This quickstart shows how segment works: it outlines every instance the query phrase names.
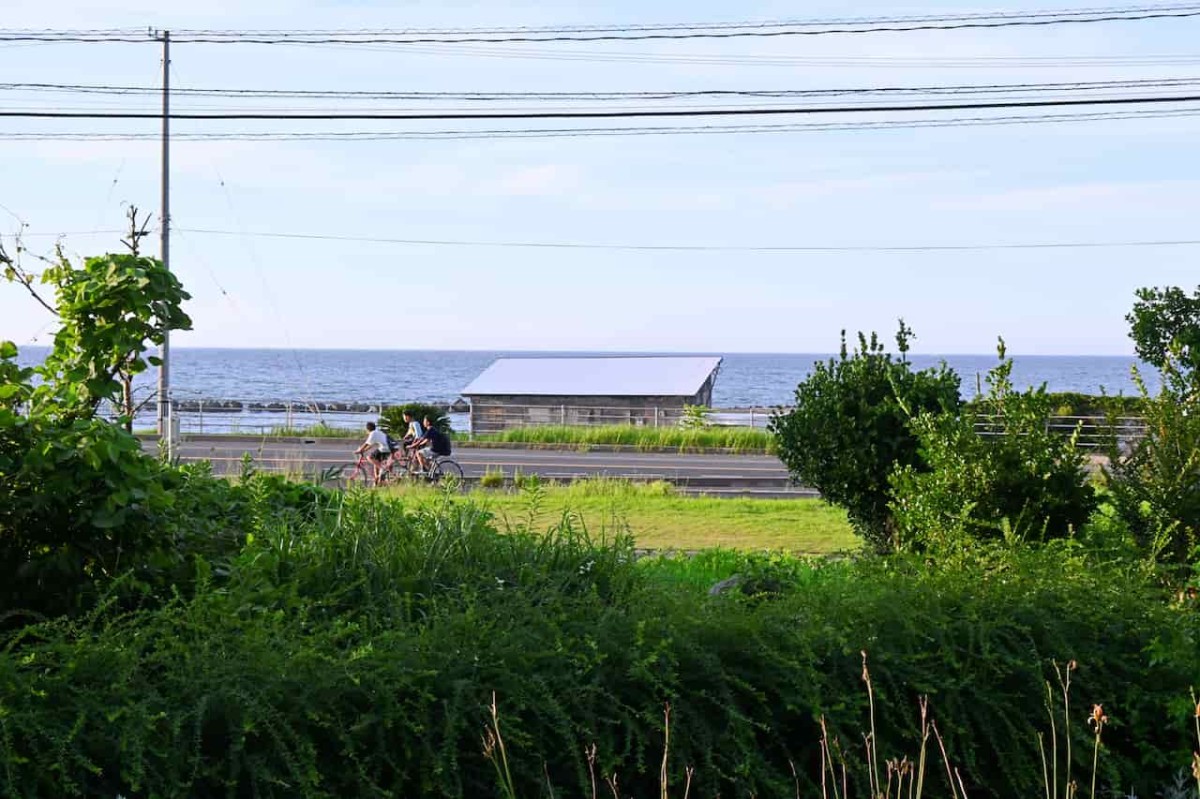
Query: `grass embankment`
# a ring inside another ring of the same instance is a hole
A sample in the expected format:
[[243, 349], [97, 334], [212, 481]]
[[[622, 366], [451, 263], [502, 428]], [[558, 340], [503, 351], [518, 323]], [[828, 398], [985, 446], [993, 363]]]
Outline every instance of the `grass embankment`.
[[[668, 483], [637, 484], [619, 480], [591, 479], [565, 485], [545, 485], [517, 490], [477, 490], [453, 499], [455, 503], [476, 505], [492, 513], [503, 526], [546, 528], [556, 524], [565, 516], [572, 516], [591, 534], [629, 533], [639, 549], [692, 551], [717, 547], [741, 550], [776, 550], [809, 554], [826, 554], [858, 548], [862, 544], [849, 526], [844, 512], [816, 499], [789, 499], [717, 498], [680, 495]], [[442, 492], [422, 486], [404, 485], [388, 489], [389, 493], [425, 509], [444, 501]]]
[[627, 425], [615, 425], [590, 427], [556, 426], [552, 425], [509, 429], [501, 432], [476, 435], [473, 440], [486, 443], [514, 443], [553, 446], [567, 445], [583, 449], [589, 446], [619, 446], [645, 450], [667, 449], [680, 451], [717, 449], [738, 453], [771, 453], [775, 451], [774, 437], [768, 431], [743, 427], [720, 427], [700, 429], [639, 427]]

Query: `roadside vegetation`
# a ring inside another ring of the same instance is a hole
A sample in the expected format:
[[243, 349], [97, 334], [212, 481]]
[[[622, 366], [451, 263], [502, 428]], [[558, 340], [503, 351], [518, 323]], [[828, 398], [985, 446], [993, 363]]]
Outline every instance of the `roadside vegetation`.
[[334, 426], [323, 422], [319, 422], [314, 424], [305, 426], [278, 426], [267, 431], [265, 435], [272, 438], [329, 438], [346, 439], [365, 438], [364, 429]]
[[[545, 484], [532, 476], [517, 476], [518, 487], [507, 489], [477, 489], [467, 494], [451, 496], [451, 503], [471, 505], [492, 514], [501, 530], [551, 528], [565, 518], [592, 536], [609, 538], [627, 534], [638, 549], [693, 552], [713, 548], [825, 555], [857, 549], [859, 543], [841, 510], [816, 499], [781, 499], [723, 498], [679, 494], [673, 486], [664, 482], [641, 484], [609, 479], [590, 479], [567, 484]], [[388, 494], [403, 499], [406, 506], [424, 508], [440, 505], [446, 501], [441, 491], [416, 484], [388, 488]]]
[[991, 380], [997, 434], [983, 439], [962, 421], [955, 377], [943, 370], [916, 374], [869, 338], [798, 388], [796, 407], [775, 426], [781, 454], [805, 482], [844, 487], [826, 494], [839, 510], [786, 502], [853, 525], [864, 548], [829, 559], [719, 548], [688, 555], [637, 556], [635, 515], [678, 498], [662, 487], [602, 482], [555, 490], [526, 481], [516, 495], [332, 490], [246, 470], [233, 481], [145, 456], [122, 418], [115, 425], [96, 414], [98, 405], [122, 397], [122, 370], [145, 368], [136, 330], [99, 338], [88, 320], [136, 283], [146, 307], [126, 318], [161, 332], [186, 326], [182, 290], [155, 261], [135, 253], [77, 267], [62, 259], [38, 278], [0, 252], [5, 276], [56, 315], [63, 331], [43, 367], [22, 369], [13, 343], [0, 344], [0, 790], [5, 797], [340, 796], [749, 796], [1028, 796], [1191, 795], [1200, 709], [1200, 610], [1197, 606], [1200, 378], [1185, 349], [1200, 321], [1171, 295], [1143, 295], [1134, 330], [1161, 331], [1163, 390], [1144, 397], [1151, 429], [1136, 440], [1111, 439], [1111, 466], [1097, 483], [1058, 438], [1038, 437], [1045, 392], [1013, 390], [1003, 350]]
[[775, 452], [775, 439], [768, 431], [743, 427], [715, 427], [695, 428], [673, 427], [640, 427], [628, 425], [607, 425], [594, 427], [554, 426], [541, 426], [514, 428], [500, 432], [476, 435], [471, 441], [486, 443], [517, 443], [538, 446], [566, 446], [583, 450], [596, 445], [622, 447], [638, 450], [671, 450], [681, 452], [714, 450], [738, 454], [769, 454]]
[[[664, 450], [681, 452], [716, 451], [734, 454], [773, 454], [775, 450], [775, 437], [767, 430], [742, 427], [719, 427], [695, 428], [674, 427], [652, 428], [627, 425], [583, 426], [560, 426], [548, 425], [508, 429], [502, 432], [475, 435], [469, 439], [470, 444], [490, 445], [519, 444], [533, 447], [562, 448], [584, 451], [597, 446], [610, 446], [642, 451]], [[281, 426], [273, 428], [265, 434], [270, 437], [342, 438], [360, 438], [364, 433], [358, 428], [337, 427], [319, 423], [306, 426]], [[388, 407], [382, 417], [390, 432], [404, 428], [399, 415]], [[454, 433], [457, 442], [467, 442], [466, 434]]]

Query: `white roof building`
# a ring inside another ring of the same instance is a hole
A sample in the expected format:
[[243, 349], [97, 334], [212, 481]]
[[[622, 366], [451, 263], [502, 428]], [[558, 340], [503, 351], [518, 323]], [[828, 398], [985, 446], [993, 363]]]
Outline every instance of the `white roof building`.
[[718, 357], [548, 357], [544, 358], [499, 358], [460, 393], [466, 396], [599, 396], [624, 397], [692, 397], [702, 390], [718, 370], [722, 359]]
[[722, 359], [718, 357], [604, 357], [499, 358], [461, 392], [470, 400], [470, 428], [476, 432], [491, 432], [513, 427], [553, 424], [573, 426], [622, 424], [655, 426], [675, 424], [682, 416], [685, 405], [711, 405], [713, 389]]

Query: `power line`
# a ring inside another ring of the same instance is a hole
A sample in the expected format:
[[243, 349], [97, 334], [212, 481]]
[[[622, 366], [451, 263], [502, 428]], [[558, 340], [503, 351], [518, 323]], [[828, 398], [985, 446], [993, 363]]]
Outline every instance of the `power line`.
[[753, 245], [646, 245], [573, 242], [410, 239], [348, 236], [344, 235], [224, 230], [200, 228], [185, 228], [183, 232], [199, 235], [244, 236], [267, 238], [423, 246], [442, 246], [626, 251], [657, 252], [826, 253], [861, 252], [901, 253], [906, 252], [944, 252], [1001, 250], [1131, 248], [1200, 246], [1200, 239], [1142, 240], [1095, 242], [1079, 242], [989, 243], [957, 245], [872, 245], [830, 246], [802, 245], [763, 246]]
[[256, 35], [248, 32], [226, 35], [183, 32], [179, 41], [190, 43], [279, 45], [296, 43], [361, 45], [366, 44], [471, 44], [524, 43], [644, 41], [712, 39], [803, 37], [839, 35], [1027, 27], [1190, 18], [1200, 16], [1200, 9], [1195, 10], [1077, 17], [1022, 19], [1006, 19], [936, 23], [873, 25], [859, 27], [713, 31], [698, 30], [678, 33], [624, 33], [483, 36], [357, 36], [331, 35], [322, 37], [309, 34], [273, 37]]
[[[173, 96], [195, 96], [241, 98], [288, 98], [475, 101], [542, 100], [561, 101], [658, 100], [702, 98], [783, 98], [857, 95], [972, 94], [1025, 93], [1043, 91], [1094, 91], [1118, 89], [1169, 88], [1200, 84], [1200, 77], [1171, 77], [1163, 78], [1025, 83], [960, 84], [954, 85], [855, 87], [808, 89], [711, 89], [680, 91], [558, 91], [554, 92], [516, 91], [489, 92], [271, 89], [227, 88], [177, 88], [172, 91]], [[111, 95], [158, 95], [162, 90], [155, 87], [94, 84], [24, 83], [0, 83], [0, 91], [29, 92], [54, 92]]]
[[[535, 26], [428, 28], [377, 29], [367, 28], [318, 31], [297, 29], [268, 29], [253, 31], [257, 34], [281, 36], [310, 35], [377, 35], [382, 34], [399, 36], [434, 35], [483, 35], [623, 32], [752, 29], [811, 26], [898, 24], [961, 21], [976, 21], [1070, 17], [1091, 17], [1099, 15], [1150, 13], [1200, 10], [1200, 3], [1167, 3], [1101, 7], [1033, 10], [1024, 12], [1002, 11], [936, 14], [821, 18], [797, 18], [735, 21], [557, 25]], [[184, 32], [220, 35], [235, 35], [231, 30], [193, 29]]]
[[[297, 43], [332, 44], [427, 44], [585, 42], [784, 37], [1041, 26], [1200, 17], [1200, 4], [1113, 7], [1088, 10], [1069, 9], [1022, 13], [998, 12], [980, 14], [795, 21], [727, 23], [683, 23], [658, 26], [624, 25], [595, 28], [586, 27], [473, 29], [458, 29], [464, 33], [449, 31], [394, 30], [274, 31], [186, 29], [171, 32], [173, 40], [184, 43], [273, 45]], [[158, 31], [133, 32], [129, 29], [101, 30], [0, 30], [0, 42], [144, 43], [154, 41]]]
[[[304, 113], [238, 112], [207, 113], [171, 112], [168, 118], [183, 120], [344, 121], [457, 121], [490, 120], [632, 118], [663, 117], [722, 117], [772, 115], [820, 115], [854, 113], [895, 113], [966, 110], [1131, 105], [1199, 102], [1200, 95], [997, 101], [935, 104], [831, 106], [700, 109], [670, 109], [587, 111], [582, 110], [453, 113], [441, 112]], [[161, 119], [163, 115], [151, 112], [89, 111], [0, 110], [0, 117], [60, 119]]]
[[494, 58], [626, 63], [653, 63], [758, 66], [790, 66], [801, 65], [822, 68], [880, 66], [903, 68], [967, 68], [1006, 69], [1031, 67], [1048, 68], [1119, 66], [1185, 66], [1200, 63], [1200, 56], [1193, 54], [1149, 54], [1142, 56], [962, 57], [830, 56], [766, 55], [721, 55], [693, 53], [652, 53], [608, 50], [583, 52], [567, 49], [504, 47], [489, 48], [476, 45], [413, 45], [401, 49], [377, 45], [327, 45], [292, 42], [290, 46], [302, 48], [352, 50], [381, 54], [406, 56], [419, 55], [486, 57]]
[[[1200, 109], [1168, 109], [1152, 111], [1107, 111], [1049, 115], [1019, 115], [912, 120], [885, 120], [827, 123], [801, 123], [695, 126], [535, 128], [415, 131], [218, 132], [181, 132], [172, 137], [177, 141], [205, 142], [210, 141], [353, 141], [362, 142], [430, 140], [465, 140], [519, 138], [573, 138], [619, 136], [729, 134], [762, 134], [968, 127], [1113, 120], [1186, 118], [1200, 115]], [[157, 140], [160, 134], [148, 133], [0, 132], [0, 140], [21, 141], [137, 141]]]

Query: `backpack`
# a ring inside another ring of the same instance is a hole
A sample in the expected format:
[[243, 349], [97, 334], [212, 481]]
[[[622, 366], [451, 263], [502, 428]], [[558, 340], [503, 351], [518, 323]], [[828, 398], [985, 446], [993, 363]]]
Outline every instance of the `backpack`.
[[440, 456], [449, 456], [451, 453], [451, 443], [449, 437], [436, 427], [432, 427], [426, 432], [426, 436], [430, 439], [430, 443], [434, 453]]
[[387, 446], [390, 452], [394, 452], [399, 451], [400, 447], [399, 443], [392, 438], [389, 433], [385, 432]]

